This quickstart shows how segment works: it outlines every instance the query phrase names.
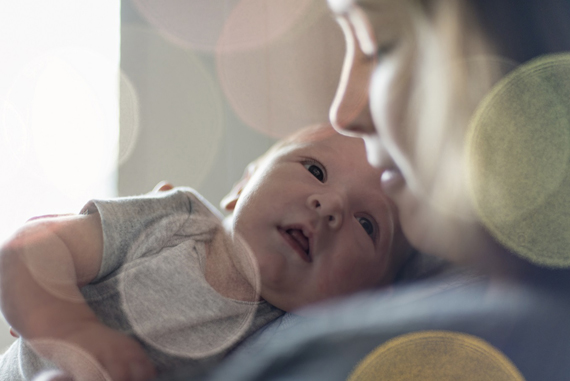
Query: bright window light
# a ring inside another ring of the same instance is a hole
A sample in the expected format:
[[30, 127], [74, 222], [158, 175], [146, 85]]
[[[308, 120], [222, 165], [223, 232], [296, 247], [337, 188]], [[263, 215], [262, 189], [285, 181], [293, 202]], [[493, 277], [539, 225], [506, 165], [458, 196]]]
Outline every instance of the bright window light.
[[0, 2], [0, 119], [0, 241], [3, 241], [30, 217], [44, 214], [77, 213], [88, 199], [115, 196], [119, 129], [119, 104], [120, 0], [19, 0]]

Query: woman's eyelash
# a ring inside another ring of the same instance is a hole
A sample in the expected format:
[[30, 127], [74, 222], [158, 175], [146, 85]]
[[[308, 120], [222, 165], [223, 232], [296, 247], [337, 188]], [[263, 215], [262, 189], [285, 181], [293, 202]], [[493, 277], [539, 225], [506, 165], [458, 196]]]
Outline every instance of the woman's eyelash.
[[383, 59], [393, 51], [397, 44], [396, 42], [392, 42], [385, 44], [377, 47], [377, 48], [373, 54], [369, 55], [365, 55], [362, 59], [363, 61], [367, 62], [371, 60], [375, 62], [376, 64], [380, 63]]
[[321, 182], [325, 183], [327, 178], [326, 174], [326, 170], [324, 166], [320, 163], [315, 160], [309, 159], [311, 160], [306, 160], [302, 162], [303, 166], [316, 178]]
[[395, 49], [399, 42], [395, 41], [391, 41], [386, 43], [385, 43], [377, 48], [376, 53], [376, 55], [377, 59], [381, 59], [386, 55], [387, 55]]

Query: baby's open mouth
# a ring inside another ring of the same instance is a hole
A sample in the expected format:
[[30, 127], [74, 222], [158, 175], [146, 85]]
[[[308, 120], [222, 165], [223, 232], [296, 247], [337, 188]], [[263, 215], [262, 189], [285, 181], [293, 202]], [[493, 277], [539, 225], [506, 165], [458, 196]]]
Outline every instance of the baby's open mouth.
[[298, 229], [290, 228], [292, 229], [287, 229], [286, 232], [299, 246], [304, 252], [307, 256], [309, 261], [311, 260], [310, 251], [310, 245], [309, 240], [304, 234], [302, 230]]

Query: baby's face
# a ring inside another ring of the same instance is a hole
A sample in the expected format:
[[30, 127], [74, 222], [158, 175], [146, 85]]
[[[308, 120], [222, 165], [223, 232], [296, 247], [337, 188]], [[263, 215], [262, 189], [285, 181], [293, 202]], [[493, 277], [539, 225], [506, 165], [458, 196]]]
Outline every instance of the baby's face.
[[258, 262], [262, 286], [262, 297], [279, 308], [289, 310], [332, 297], [346, 294], [387, 283], [391, 274], [392, 254], [401, 244], [393, 240], [394, 234], [399, 231], [395, 208], [381, 191], [380, 182], [381, 171], [370, 166], [367, 162], [364, 145], [361, 139], [347, 137], [334, 133], [323, 138], [294, 142], [283, 147], [263, 161], [243, 191], [234, 209], [233, 228], [250, 246]]

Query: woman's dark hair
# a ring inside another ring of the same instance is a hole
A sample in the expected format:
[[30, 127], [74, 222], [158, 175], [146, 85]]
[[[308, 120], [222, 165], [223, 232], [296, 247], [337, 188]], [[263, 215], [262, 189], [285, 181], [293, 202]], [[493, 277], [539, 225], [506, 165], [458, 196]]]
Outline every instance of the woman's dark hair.
[[570, 51], [570, 0], [468, 0], [485, 32], [501, 54], [518, 63], [522, 63], [541, 55], [565, 51]]

